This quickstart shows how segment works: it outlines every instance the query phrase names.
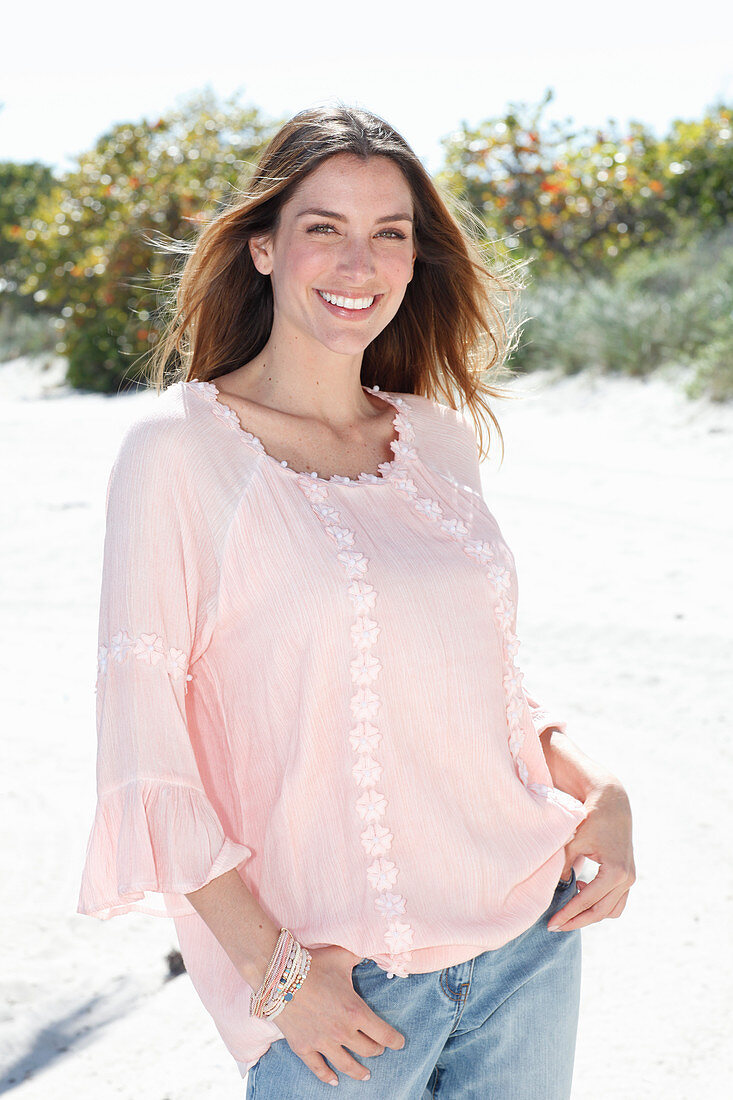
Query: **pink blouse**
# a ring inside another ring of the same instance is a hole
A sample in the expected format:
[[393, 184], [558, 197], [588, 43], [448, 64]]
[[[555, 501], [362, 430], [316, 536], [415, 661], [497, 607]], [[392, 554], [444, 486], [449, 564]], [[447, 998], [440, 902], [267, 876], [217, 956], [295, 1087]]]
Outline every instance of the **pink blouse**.
[[482, 495], [476, 438], [469, 417], [421, 396], [370, 390], [394, 407], [392, 460], [355, 479], [304, 475], [272, 457], [223, 402], [213, 382], [176, 382], [125, 433], [109, 479], [99, 626], [97, 693], [97, 808], [86, 855], [77, 911], [104, 919], [133, 910], [173, 917], [187, 972], [243, 1073], [282, 1035], [275, 1021], [249, 1017], [250, 988], [184, 895], [235, 867], [264, 910], [308, 947], [338, 944], [400, 977], [450, 966], [504, 944], [527, 929], [547, 907], [563, 869], [564, 847], [587, 812], [577, 800], [553, 787], [538, 735], [547, 725], [565, 727], [528, 696], [517, 661], [517, 583], [513, 558]]

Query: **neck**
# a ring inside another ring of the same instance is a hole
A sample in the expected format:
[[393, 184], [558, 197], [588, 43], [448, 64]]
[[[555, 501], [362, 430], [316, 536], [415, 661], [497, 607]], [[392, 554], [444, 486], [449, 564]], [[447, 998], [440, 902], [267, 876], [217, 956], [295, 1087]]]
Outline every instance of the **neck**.
[[302, 354], [294, 355], [289, 347], [284, 347], [271, 337], [262, 352], [244, 367], [227, 375], [227, 383], [232, 390], [253, 401], [291, 415], [320, 421], [338, 429], [383, 412], [383, 407], [376, 408], [363, 390], [360, 375], [363, 352], [356, 355], [341, 355], [331, 352], [319, 345], [319, 355], [304, 360]]

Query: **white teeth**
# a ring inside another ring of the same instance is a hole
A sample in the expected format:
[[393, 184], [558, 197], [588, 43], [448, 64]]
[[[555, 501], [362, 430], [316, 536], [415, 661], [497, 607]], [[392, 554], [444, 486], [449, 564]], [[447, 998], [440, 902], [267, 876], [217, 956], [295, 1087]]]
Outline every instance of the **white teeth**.
[[318, 292], [324, 300], [332, 304], [345, 308], [355, 310], [365, 309], [370, 307], [374, 301], [374, 296], [369, 298], [353, 299], [331, 295], [330, 293], [318, 290]]

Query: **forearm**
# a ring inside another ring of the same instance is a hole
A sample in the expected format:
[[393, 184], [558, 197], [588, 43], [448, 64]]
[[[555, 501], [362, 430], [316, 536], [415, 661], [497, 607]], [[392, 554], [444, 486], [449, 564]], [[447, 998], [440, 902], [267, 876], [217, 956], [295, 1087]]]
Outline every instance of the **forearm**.
[[242, 880], [236, 869], [232, 869], [196, 891], [185, 895], [208, 926], [246, 982], [255, 990], [260, 987], [279, 936], [280, 928], [262, 909]]
[[557, 729], [551, 727], [541, 732], [540, 739], [546, 762], [555, 787], [584, 802], [592, 791], [605, 787], [616, 786], [622, 790], [622, 785], [615, 775], [602, 765], [588, 757], [566, 734]]

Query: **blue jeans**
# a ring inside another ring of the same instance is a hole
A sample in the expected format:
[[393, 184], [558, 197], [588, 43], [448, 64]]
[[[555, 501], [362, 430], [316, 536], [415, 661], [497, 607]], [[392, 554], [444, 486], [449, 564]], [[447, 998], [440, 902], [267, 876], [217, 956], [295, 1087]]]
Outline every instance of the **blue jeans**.
[[373, 1011], [406, 1036], [402, 1050], [387, 1049], [372, 1058], [349, 1053], [370, 1070], [370, 1080], [360, 1082], [337, 1070], [339, 1092], [317, 1078], [291, 1050], [285, 1038], [276, 1040], [248, 1073], [245, 1100], [311, 1100], [328, 1097], [404, 1100], [568, 1100], [571, 1089], [579, 1005], [581, 958], [581, 930], [550, 932], [546, 927], [549, 917], [575, 895], [577, 888], [574, 871], [567, 882], [559, 882], [547, 911], [526, 931], [500, 948], [487, 951], [463, 963], [432, 972], [388, 979], [385, 971], [371, 960], [362, 961], [351, 971], [354, 988]]

